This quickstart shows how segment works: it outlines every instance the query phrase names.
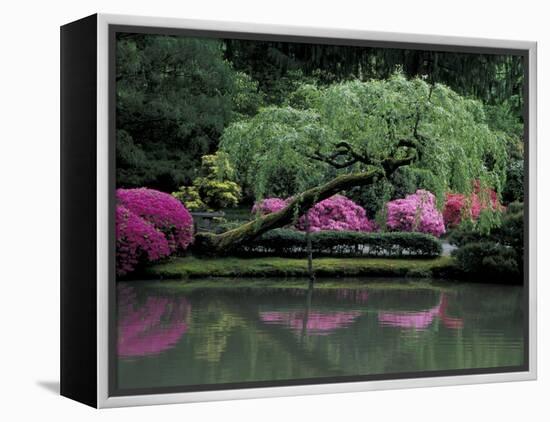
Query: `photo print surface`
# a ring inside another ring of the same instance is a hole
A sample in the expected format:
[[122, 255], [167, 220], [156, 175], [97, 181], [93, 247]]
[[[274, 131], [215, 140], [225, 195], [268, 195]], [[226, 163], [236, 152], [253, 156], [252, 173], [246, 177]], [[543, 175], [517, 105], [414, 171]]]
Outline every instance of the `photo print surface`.
[[112, 395], [193, 391], [521, 371], [528, 367], [526, 238], [527, 146], [526, 52], [466, 49], [359, 42], [192, 31], [166, 32], [131, 27], [112, 30], [111, 55], [113, 59], [111, 85], [113, 127], [110, 135], [116, 156], [113, 168], [113, 260], [110, 358]]

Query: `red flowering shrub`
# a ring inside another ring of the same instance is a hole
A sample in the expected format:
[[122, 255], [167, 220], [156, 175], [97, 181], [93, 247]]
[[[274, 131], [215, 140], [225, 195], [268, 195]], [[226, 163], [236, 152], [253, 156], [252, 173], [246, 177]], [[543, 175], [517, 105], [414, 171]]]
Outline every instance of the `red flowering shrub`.
[[151, 262], [170, 255], [170, 249], [167, 241], [163, 233], [159, 231], [151, 224], [135, 214], [124, 206], [117, 205], [116, 210], [116, 271], [118, 275], [124, 275], [133, 271], [140, 262]]
[[495, 211], [504, 209], [500, 203], [497, 196], [496, 191], [486, 188], [482, 191], [478, 181], [475, 181], [473, 191], [469, 197], [459, 193], [447, 193], [443, 211], [443, 215], [445, 226], [449, 228], [459, 225], [463, 218], [468, 218], [472, 220], [477, 220], [482, 210], [490, 208]]
[[399, 199], [390, 201], [386, 204], [387, 210], [387, 217], [386, 224], [389, 229], [393, 231], [418, 232], [430, 234], [438, 237], [445, 232], [445, 228], [442, 214], [437, 209], [434, 196], [431, 192], [424, 190], [417, 190], [415, 194], [408, 195], [403, 199]]
[[157, 229], [161, 231], [165, 236], [171, 251], [185, 250], [192, 241], [193, 237], [193, 221], [190, 214], [180, 201], [168, 194], [156, 190], [144, 188], [136, 189], [117, 189], [116, 194], [118, 203], [153, 225]]
[[465, 210], [466, 205], [465, 202], [465, 195], [458, 193], [447, 193], [446, 195], [444, 208], [443, 211], [443, 215], [445, 226], [448, 228], [456, 226], [462, 221], [463, 213]]
[[[346, 197], [341, 195], [335, 195], [318, 203], [308, 212], [308, 217], [311, 231], [315, 232], [328, 230], [333, 231], [356, 231], [371, 232], [376, 230], [376, 224], [367, 218], [365, 209]], [[299, 220], [296, 226], [299, 230], [305, 230], [305, 218], [303, 215]]]

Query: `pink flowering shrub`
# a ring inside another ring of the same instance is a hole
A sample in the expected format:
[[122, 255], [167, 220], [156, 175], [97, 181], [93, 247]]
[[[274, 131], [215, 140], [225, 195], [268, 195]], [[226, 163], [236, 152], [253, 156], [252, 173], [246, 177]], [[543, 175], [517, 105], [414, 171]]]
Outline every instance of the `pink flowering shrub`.
[[423, 190], [417, 190], [415, 194], [408, 195], [403, 199], [399, 199], [390, 201], [386, 204], [387, 212], [386, 226], [393, 231], [418, 232], [430, 234], [438, 237], [445, 233], [445, 229], [443, 217], [437, 208], [434, 195], [431, 192]]
[[153, 189], [141, 188], [136, 189], [117, 189], [116, 194], [118, 204], [123, 206], [148, 222], [164, 234], [172, 253], [181, 250], [185, 250], [192, 241], [193, 237], [193, 221], [191, 216], [183, 204], [171, 195]]
[[289, 201], [287, 198], [286, 200], [279, 198], [274, 197], [272, 198], [267, 198], [255, 203], [252, 209], [252, 214], [256, 214], [265, 215], [277, 212], [281, 210], [287, 206]]
[[[346, 197], [341, 195], [335, 195], [318, 203], [308, 212], [308, 217], [311, 231], [315, 232], [328, 230], [335, 231], [356, 231], [371, 232], [376, 230], [376, 224], [367, 218], [365, 209]], [[305, 218], [303, 215], [299, 220], [296, 226], [299, 230], [305, 230]]]
[[481, 189], [478, 181], [475, 181], [473, 191], [469, 197], [459, 193], [447, 193], [443, 213], [444, 222], [447, 228], [454, 227], [460, 224], [464, 217], [473, 220], [477, 220], [482, 210], [490, 208], [495, 211], [504, 209], [501, 204], [495, 191], [487, 188], [483, 190], [483, 194], [480, 195]]
[[[342, 195], [335, 195], [316, 204], [308, 213], [310, 228], [312, 232], [324, 231], [328, 230], [335, 231], [360, 231], [371, 232], [377, 230], [376, 224], [368, 219], [364, 208]], [[279, 211], [288, 205], [291, 198], [284, 199], [278, 198], [267, 198], [255, 204], [252, 209], [252, 213], [258, 213], [264, 215]], [[299, 230], [305, 231], [305, 217], [301, 216], [295, 227]]]
[[116, 271], [118, 275], [124, 275], [133, 271], [140, 262], [153, 262], [170, 254], [170, 249], [167, 241], [163, 233], [159, 231], [151, 224], [135, 214], [125, 207], [121, 205], [117, 205], [116, 210]]

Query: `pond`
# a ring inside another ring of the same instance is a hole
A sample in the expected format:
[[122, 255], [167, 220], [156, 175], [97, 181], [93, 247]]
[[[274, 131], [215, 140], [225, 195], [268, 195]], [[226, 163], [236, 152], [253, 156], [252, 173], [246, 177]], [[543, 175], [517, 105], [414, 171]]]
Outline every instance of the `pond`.
[[249, 280], [245, 282], [206, 280], [192, 283], [144, 281], [117, 284], [118, 327], [116, 380], [119, 390], [266, 381], [280, 381], [332, 377], [481, 368], [495, 368], [522, 365], [524, 357], [523, 328], [523, 292], [521, 287], [467, 283], [417, 282], [398, 280], [339, 280], [321, 282], [313, 291], [307, 290], [307, 281], [289, 282], [282, 280]]

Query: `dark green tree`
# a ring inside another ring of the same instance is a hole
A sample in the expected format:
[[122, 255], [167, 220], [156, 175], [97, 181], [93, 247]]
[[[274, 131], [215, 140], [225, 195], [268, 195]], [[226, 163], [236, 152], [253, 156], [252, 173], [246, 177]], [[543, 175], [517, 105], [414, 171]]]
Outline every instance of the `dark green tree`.
[[302, 43], [288, 43], [276, 41], [233, 40], [225, 40], [225, 55], [237, 69], [242, 70], [259, 82], [261, 89], [268, 93], [274, 104], [278, 104], [281, 100], [276, 91], [280, 89], [280, 82], [285, 79], [291, 85], [298, 79], [314, 78], [322, 84], [327, 84], [353, 79], [386, 79], [399, 68], [408, 77], [426, 77], [430, 82], [445, 84], [461, 95], [475, 97], [487, 104], [500, 107], [505, 103], [513, 115], [516, 122], [522, 120], [523, 57], [511, 55], [460, 53], [425, 50], [384, 48]]
[[243, 73], [236, 72], [223, 56], [223, 44], [216, 40], [184, 37], [159, 36], [135, 34], [120, 34], [117, 45], [116, 92], [117, 98], [116, 120], [117, 128], [117, 182], [119, 186], [145, 186], [171, 191], [184, 184], [190, 184], [200, 166], [200, 156], [215, 152], [220, 134], [228, 123], [244, 116], [254, 114], [261, 101], [256, 84]]

